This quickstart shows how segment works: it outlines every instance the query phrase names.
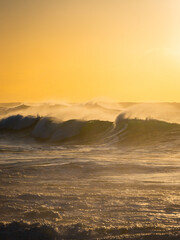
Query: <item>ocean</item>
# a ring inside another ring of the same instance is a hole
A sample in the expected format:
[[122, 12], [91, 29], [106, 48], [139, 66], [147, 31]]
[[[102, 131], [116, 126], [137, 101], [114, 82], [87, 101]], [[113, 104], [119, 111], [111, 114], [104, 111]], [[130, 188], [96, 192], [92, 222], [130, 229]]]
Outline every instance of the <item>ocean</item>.
[[15, 240], [25, 239], [29, 240], [90, 239], [157, 240], [180, 240], [180, 234], [180, 104], [176, 103], [123, 103], [93, 100], [88, 102], [80, 103], [55, 102], [27, 103], [0, 103], [0, 240]]

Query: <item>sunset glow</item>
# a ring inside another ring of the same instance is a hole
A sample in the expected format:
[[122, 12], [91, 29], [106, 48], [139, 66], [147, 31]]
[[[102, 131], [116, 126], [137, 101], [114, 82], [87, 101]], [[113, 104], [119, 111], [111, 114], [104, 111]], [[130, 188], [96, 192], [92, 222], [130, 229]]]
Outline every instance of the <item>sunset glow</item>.
[[118, 101], [180, 101], [179, 91], [180, 85], [180, 14], [180, 0], [139, 0], [135, 1], [129, 0], [93, 0], [89, 1], [75, 0], [58, 1], [38, 0], [16, 1], [8, 0], [0, 2], [0, 12], [2, 21], [0, 31], [1, 35], [0, 46], [1, 53], [0, 70], [0, 78], [1, 88], [0, 101], [25, 101], [56, 100], [61, 99], [73, 101], [85, 101], [102, 95]]

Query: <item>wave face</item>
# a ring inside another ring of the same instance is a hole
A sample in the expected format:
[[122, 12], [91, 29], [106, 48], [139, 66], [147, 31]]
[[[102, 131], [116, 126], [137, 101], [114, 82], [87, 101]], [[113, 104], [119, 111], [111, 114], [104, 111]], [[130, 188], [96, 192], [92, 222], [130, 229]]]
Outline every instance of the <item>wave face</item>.
[[74, 144], [92, 143], [96, 144], [100, 143], [102, 144], [107, 142], [110, 143], [132, 144], [151, 143], [159, 141], [166, 141], [175, 140], [179, 139], [180, 133], [180, 125], [176, 123], [170, 123], [158, 120], [152, 119], [148, 119], [144, 120], [140, 119], [130, 119], [126, 118], [122, 113], [116, 118], [115, 122], [96, 120], [91, 120], [87, 121], [83, 120], [74, 120], [74, 119], [62, 122], [57, 119], [48, 117], [41, 117], [27, 116], [17, 115], [8, 117], [0, 120], [0, 131], [8, 135], [10, 131], [12, 136], [13, 133], [21, 133], [16, 136], [20, 138], [23, 131], [26, 133], [26, 137], [33, 138], [37, 140], [53, 142], [64, 142]]
[[35, 124], [39, 119], [37, 116], [37, 118], [29, 116], [25, 117], [24, 117], [21, 115], [14, 115], [16, 116], [11, 116], [7, 118], [5, 118], [1, 120], [0, 121], [0, 129], [3, 130], [21, 130], [29, 127]]

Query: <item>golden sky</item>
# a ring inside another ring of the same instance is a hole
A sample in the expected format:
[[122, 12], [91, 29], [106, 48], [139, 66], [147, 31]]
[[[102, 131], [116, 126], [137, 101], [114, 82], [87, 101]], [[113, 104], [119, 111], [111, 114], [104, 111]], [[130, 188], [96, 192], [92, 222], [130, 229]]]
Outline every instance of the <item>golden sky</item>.
[[103, 96], [120, 101], [180, 101], [180, 0], [0, 0], [0, 102], [21, 101], [56, 100], [61, 99], [73, 101], [85, 101], [99, 96]]

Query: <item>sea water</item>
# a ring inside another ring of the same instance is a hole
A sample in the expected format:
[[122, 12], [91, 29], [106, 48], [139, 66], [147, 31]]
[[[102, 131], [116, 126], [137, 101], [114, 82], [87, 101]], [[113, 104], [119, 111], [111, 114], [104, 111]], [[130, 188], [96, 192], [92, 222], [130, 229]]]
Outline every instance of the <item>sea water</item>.
[[0, 239], [46, 239], [50, 240], [61, 239], [132, 239], [136, 240], [153, 239], [171, 239], [175, 240], [180, 239], [180, 156], [180, 105], [164, 103], [159, 104], [155, 103], [150, 104], [93, 102], [81, 103], [54, 103], [16, 103], [0, 104], [0, 223]]

